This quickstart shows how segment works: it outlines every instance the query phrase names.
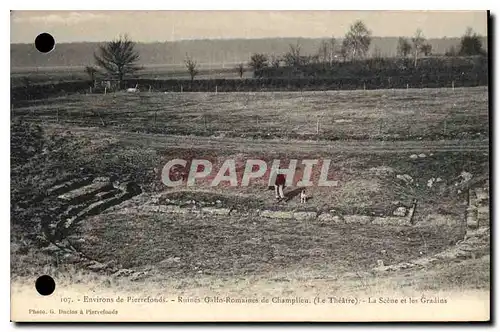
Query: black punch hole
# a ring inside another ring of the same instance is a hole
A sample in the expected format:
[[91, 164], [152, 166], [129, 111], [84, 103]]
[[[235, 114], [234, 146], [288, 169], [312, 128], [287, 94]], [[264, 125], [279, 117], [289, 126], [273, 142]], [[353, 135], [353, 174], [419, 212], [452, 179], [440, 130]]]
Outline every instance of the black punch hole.
[[45, 296], [50, 295], [54, 292], [55, 288], [55, 282], [53, 278], [47, 275], [43, 275], [43, 276], [38, 277], [35, 284], [36, 289], [40, 295], [41, 295]]
[[53, 36], [51, 34], [47, 33], [40, 33], [35, 39], [35, 46], [38, 51], [43, 53], [47, 53], [53, 50], [55, 45], [55, 40]]

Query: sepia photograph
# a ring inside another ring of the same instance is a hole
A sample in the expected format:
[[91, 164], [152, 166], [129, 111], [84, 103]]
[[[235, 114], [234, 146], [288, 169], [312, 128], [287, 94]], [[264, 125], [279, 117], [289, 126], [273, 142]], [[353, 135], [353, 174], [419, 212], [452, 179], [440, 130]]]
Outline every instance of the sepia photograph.
[[195, 10], [101, 11], [12, 10], [10, 16], [10, 318], [15, 322], [490, 322], [491, 257], [490, 150], [491, 22], [490, 11], [328, 10]]

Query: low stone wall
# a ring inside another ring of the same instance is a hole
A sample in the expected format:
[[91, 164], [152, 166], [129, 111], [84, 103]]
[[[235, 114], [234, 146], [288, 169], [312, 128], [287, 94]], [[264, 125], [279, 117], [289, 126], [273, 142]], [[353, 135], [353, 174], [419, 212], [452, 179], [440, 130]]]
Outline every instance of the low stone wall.
[[410, 220], [409, 216], [398, 217], [392, 216], [349, 215], [342, 215], [337, 213], [329, 212], [304, 211], [272, 210], [267, 209], [261, 210], [241, 210], [219, 206], [207, 206], [199, 207], [194, 205], [190, 206], [182, 206], [174, 204], [158, 204], [156, 200], [146, 200], [142, 197], [137, 196], [136, 205], [132, 199], [121, 206], [116, 206], [112, 209], [112, 213], [122, 214], [137, 213], [135, 214], [148, 213], [164, 213], [206, 215], [231, 216], [239, 216], [244, 217], [253, 216], [273, 220], [292, 220], [305, 222], [316, 220], [321, 222], [339, 224], [365, 224], [403, 226], [411, 226]]

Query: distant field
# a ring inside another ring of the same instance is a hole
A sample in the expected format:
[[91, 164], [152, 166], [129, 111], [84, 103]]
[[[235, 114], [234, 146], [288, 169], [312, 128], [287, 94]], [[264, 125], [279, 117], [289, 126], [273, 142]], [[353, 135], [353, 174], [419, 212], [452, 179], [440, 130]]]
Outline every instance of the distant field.
[[[84, 71], [85, 67], [55, 67], [11, 68], [11, 83], [13, 87], [25, 85], [27, 80], [32, 84], [55, 83], [67, 81], [84, 80], [89, 80], [89, 76]], [[135, 78], [142, 79], [189, 79], [190, 77], [184, 65], [156, 65], [154, 66], [147, 66], [142, 70], [138, 72]], [[199, 73], [195, 79], [238, 79], [239, 75], [235, 68], [237, 64], [228, 63], [230, 64], [203, 64], [199, 65]], [[247, 69], [242, 78], [249, 78], [253, 77], [253, 72]]]
[[29, 121], [84, 126], [96, 126], [142, 132], [179, 135], [218, 136], [228, 137], [300, 139], [319, 140], [368, 139], [384, 140], [461, 138], [488, 139], [488, 96], [487, 87], [476, 88], [355, 91], [240, 93], [154, 93], [142, 92], [138, 94], [115, 93], [111, 94], [82, 94], [23, 103], [22, 107], [14, 107], [12, 115]]

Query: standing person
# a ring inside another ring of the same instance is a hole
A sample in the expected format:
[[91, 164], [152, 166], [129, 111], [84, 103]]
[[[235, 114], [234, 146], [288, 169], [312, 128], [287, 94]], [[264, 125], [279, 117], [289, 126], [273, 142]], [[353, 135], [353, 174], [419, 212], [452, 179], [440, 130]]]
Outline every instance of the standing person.
[[283, 199], [284, 197], [283, 189], [286, 182], [286, 178], [284, 174], [278, 174], [275, 181], [275, 191], [276, 199]]

